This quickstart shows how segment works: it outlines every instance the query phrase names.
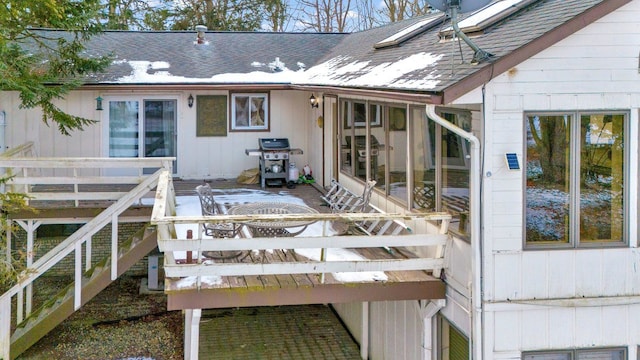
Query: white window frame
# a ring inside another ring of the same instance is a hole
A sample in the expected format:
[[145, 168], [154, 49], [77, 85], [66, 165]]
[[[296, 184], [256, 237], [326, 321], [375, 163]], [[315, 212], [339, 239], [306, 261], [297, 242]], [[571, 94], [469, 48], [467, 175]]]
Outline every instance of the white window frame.
[[[565, 356], [569, 360], [597, 359], [589, 357], [589, 353], [598, 353], [607, 352], [611, 353], [613, 359], [615, 360], [613, 352], [620, 353], [622, 359], [628, 359], [627, 347], [608, 347], [606, 348], [571, 349], [566, 350], [544, 351], [530, 351], [522, 353], [522, 360], [536, 360], [557, 359], [557, 356]], [[588, 356], [583, 358], [582, 355]]]
[[[255, 93], [248, 92], [250, 93], [231, 93], [230, 100], [231, 104], [230, 109], [231, 113], [230, 117], [231, 125], [231, 131], [262, 131], [269, 130], [269, 94], [265, 92]], [[264, 114], [264, 124], [260, 125], [238, 125], [236, 117], [237, 112], [236, 103], [236, 99], [242, 97], [247, 97], [250, 105], [253, 98], [263, 98]]]

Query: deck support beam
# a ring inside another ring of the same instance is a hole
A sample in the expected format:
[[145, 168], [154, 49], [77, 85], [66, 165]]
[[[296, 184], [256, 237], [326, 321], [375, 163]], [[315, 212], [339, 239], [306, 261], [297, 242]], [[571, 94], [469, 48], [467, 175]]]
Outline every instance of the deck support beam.
[[165, 288], [168, 298], [167, 309], [171, 310], [240, 307], [315, 304], [375, 301], [413, 300], [428, 299], [445, 299], [445, 283], [438, 279], [428, 281], [403, 282], [395, 283], [374, 282], [366, 283], [347, 283], [317, 284], [293, 288], [289, 287], [249, 287], [206, 289], [202, 288], [199, 290], [195, 288], [181, 291], [169, 291]]
[[369, 308], [370, 302], [362, 302], [362, 327], [361, 331], [362, 333], [362, 337], [360, 347], [360, 351], [361, 359], [366, 360], [369, 358], [369, 341], [370, 333], [369, 329], [370, 319]]
[[201, 309], [187, 309], [184, 311], [185, 317], [185, 324], [184, 329], [185, 333], [184, 344], [184, 360], [198, 360], [199, 350], [199, 333], [200, 327]]

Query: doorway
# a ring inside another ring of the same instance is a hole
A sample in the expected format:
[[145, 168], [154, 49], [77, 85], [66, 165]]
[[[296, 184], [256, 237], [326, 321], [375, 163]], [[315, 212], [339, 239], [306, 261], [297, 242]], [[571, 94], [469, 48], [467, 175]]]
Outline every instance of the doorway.
[[[106, 151], [109, 157], [120, 158], [155, 157], [177, 157], [177, 99], [113, 99], [108, 101], [107, 111], [108, 127], [107, 131], [108, 137]], [[144, 174], [149, 174], [154, 172], [158, 169], [144, 168]], [[173, 173], [177, 173], [177, 159], [173, 164]]]

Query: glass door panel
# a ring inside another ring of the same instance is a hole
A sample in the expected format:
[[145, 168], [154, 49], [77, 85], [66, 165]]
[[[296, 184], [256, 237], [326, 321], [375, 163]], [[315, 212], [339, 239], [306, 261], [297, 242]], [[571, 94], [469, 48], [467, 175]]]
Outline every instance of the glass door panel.
[[[143, 140], [145, 157], [176, 157], [177, 153], [177, 148], [176, 144], [177, 140], [176, 123], [177, 116], [176, 111], [177, 104], [176, 100], [144, 100], [144, 138]], [[155, 169], [145, 169], [145, 173], [149, 173], [155, 171]], [[173, 167], [173, 171], [176, 172], [176, 163], [174, 160]]]
[[138, 111], [139, 105], [138, 101], [109, 101], [109, 150], [109, 157], [139, 157], [138, 131], [139, 127], [138, 118]]

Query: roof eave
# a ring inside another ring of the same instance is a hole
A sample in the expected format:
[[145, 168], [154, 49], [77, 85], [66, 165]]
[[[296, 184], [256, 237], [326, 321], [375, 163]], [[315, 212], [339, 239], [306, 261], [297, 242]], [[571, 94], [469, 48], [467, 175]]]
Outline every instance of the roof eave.
[[380, 97], [391, 100], [398, 100], [414, 102], [425, 104], [442, 105], [442, 93], [412, 90], [382, 89], [373, 89], [346, 87], [319, 85], [310, 85], [279, 83], [172, 83], [141, 83], [137, 84], [109, 83], [87, 83], [82, 86], [83, 89], [102, 90], [102, 91], [111, 90], [135, 90], [146, 89], [179, 91], [189, 90], [193, 91], [200, 90], [219, 90], [242, 91], [279, 90], [294, 90], [324, 92], [328, 94], [371, 97]]
[[133, 89], [175, 90], [210, 90], [214, 89], [235, 90], [285, 90], [290, 88], [290, 83], [107, 83], [87, 83], [81, 87], [85, 89], [106, 90], [111, 90], [116, 89], [120, 90]]
[[291, 86], [291, 89], [298, 90], [323, 92], [327, 94], [369, 97], [378, 97], [393, 100], [415, 102], [423, 104], [427, 104], [442, 105], [442, 97], [441, 93], [420, 91], [416, 90], [383, 89], [363, 88], [345, 87], [326, 85], [308, 85], [296, 84]]

